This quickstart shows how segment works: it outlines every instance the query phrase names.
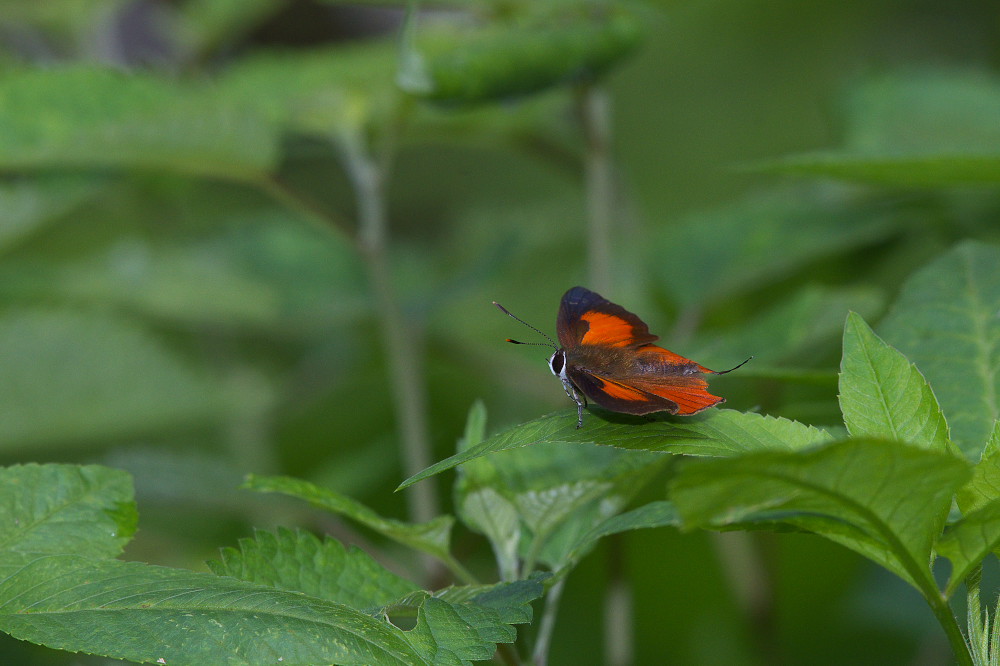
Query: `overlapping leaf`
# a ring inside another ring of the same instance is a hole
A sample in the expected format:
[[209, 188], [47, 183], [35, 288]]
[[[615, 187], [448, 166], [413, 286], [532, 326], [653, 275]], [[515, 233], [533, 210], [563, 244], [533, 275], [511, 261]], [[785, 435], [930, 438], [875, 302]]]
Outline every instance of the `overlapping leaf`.
[[831, 438], [823, 430], [785, 419], [728, 410], [715, 409], [694, 417], [653, 420], [595, 410], [585, 415], [584, 428], [576, 429], [576, 409], [553, 413], [501, 432], [430, 467], [404, 481], [399, 488], [404, 488], [419, 481], [484, 455], [547, 442], [585, 443], [605, 445], [625, 449], [713, 456], [734, 454], [765, 449], [797, 449]]
[[271, 492], [285, 494], [308, 502], [316, 507], [348, 518], [400, 543], [445, 559], [450, 558], [449, 548], [450, 534], [454, 519], [450, 516], [441, 516], [425, 523], [411, 523], [382, 517], [369, 508], [351, 498], [331, 490], [319, 487], [306, 481], [289, 477], [262, 477], [250, 475], [243, 487], [260, 492]]
[[932, 387], [950, 426], [952, 439], [970, 459], [978, 460], [1000, 413], [1000, 309], [1000, 247], [967, 240], [913, 275], [904, 285], [899, 297], [880, 329], [883, 338], [898, 349], [919, 368]]
[[932, 390], [917, 368], [898, 351], [876, 336], [860, 316], [851, 312], [845, 325], [840, 381], [840, 403], [846, 425], [851, 435], [901, 440], [921, 447], [944, 452], [954, 449], [948, 435], [948, 427]]
[[729, 459], [686, 461], [671, 484], [671, 496], [686, 527], [728, 527], [743, 525], [785, 523], [823, 535], [885, 566], [927, 594], [938, 594], [929, 567], [932, 547], [943, 526], [955, 492], [972, 474], [968, 463], [951, 454], [932, 451], [890, 441], [860, 438], [838, 441], [806, 451], [757, 453]]
[[418, 589], [416, 585], [385, 569], [363, 551], [357, 548], [346, 549], [339, 541], [329, 538], [321, 541], [310, 533], [280, 528], [276, 534], [258, 531], [252, 539], [241, 539], [239, 549], [227, 548], [222, 551], [221, 560], [208, 563], [214, 573], [285, 590], [301, 592], [312, 597], [343, 604], [359, 610], [368, 610], [383, 606]]

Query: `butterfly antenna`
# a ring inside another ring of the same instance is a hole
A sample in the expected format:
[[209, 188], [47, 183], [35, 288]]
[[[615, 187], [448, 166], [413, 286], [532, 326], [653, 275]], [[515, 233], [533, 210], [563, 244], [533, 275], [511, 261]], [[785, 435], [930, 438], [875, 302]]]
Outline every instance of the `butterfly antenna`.
[[725, 374], [733, 371], [741, 367], [754, 358], [753, 355], [736, 366], [727, 370], [723, 371], [719, 371], [714, 374]]
[[507, 341], [514, 344], [519, 344], [545, 346], [549, 346], [558, 350], [559, 348], [553, 339], [545, 333], [516, 316], [514, 315], [501, 305], [495, 301], [493, 303], [497, 308], [510, 317], [536, 332], [548, 340], [548, 344], [544, 343], [529, 343], [521, 342], [508, 338]]

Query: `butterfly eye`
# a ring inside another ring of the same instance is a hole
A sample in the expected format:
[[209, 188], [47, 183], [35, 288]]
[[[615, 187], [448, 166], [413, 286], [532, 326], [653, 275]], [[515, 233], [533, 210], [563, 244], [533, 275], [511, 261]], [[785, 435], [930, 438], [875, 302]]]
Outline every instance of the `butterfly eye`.
[[549, 363], [553, 373], [557, 376], [560, 376], [563, 370], [565, 362], [565, 352], [560, 350], [560, 351], [555, 352], [549, 360]]

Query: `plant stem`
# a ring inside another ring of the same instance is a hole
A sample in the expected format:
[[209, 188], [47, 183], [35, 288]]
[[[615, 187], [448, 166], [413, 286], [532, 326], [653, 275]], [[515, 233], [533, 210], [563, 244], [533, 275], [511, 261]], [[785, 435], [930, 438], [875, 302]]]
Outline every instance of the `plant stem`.
[[633, 647], [633, 600], [625, 564], [624, 539], [621, 533], [608, 538], [608, 567], [609, 576], [608, 587], [604, 603], [604, 663], [610, 666], [626, 666], [634, 661]]
[[588, 225], [588, 269], [591, 285], [596, 291], [607, 293], [612, 290], [612, 278], [611, 237], [615, 203], [614, 173], [610, 147], [611, 137], [611, 113], [609, 96], [603, 88], [595, 83], [587, 83], [580, 88], [577, 102], [585, 145], [585, 167]]
[[534, 666], [545, 666], [553, 632], [560, 599], [566, 579], [562, 578], [550, 587], [546, 595], [545, 606], [539, 628], [532, 657]]
[[[358, 245], [364, 257], [380, 322], [402, 452], [405, 476], [410, 476], [429, 466], [432, 461], [426, 416], [426, 393], [422, 380], [421, 353], [414, 334], [403, 317], [392, 283], [388, 254], [388, 230], [384, 187], [387, 168], [372, 157], [366, 147], [361, 132], [343, 134], [341, 140], [346, 166], [356, 194], [359, 220]], [[436, 487], [433, 478], [411, 487], [407, 495], [410, 519], [415, 522], [426, 522], [438, 514]]]
[[925, 594], [928, 603], [945, 632], [951, 646], [956, 662], [961, 666], [973, 666], [973, 661], [970, 650], [953, 611], [944, 596], [935, 588], [932, 594]]

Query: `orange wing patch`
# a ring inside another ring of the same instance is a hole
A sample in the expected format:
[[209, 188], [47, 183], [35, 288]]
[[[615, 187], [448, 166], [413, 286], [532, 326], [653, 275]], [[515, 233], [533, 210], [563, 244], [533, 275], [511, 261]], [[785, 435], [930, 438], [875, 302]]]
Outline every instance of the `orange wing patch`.
[[601, 388], [605, 394], [613, 398], [622, 400], [642, 402], [648, 401], [649, 398], [647, 393], [643, 391], [618, 382], [594, 376], [603, 383]]
[[580, 344], [595, 345], [604, 345], [616, 347], [627, 346], [636, 342], [633, 324], [618, 316], [597, 311], [589, 311], [581, 314], [581, 320], [586, 321], [589, 327], [582, 339]]
[[631, 381], [632, 387], [636, 389], [676, 403], [679, 408], [677, 414], [684, 415], [694, 414], [720, 403], [725, 402], [724, 398], [712, 395], [707, 390], [707, 382], [699, 377], [688, 376], [686, 377], [671, 377], [660, 380], [645, 380]]

